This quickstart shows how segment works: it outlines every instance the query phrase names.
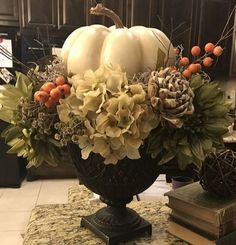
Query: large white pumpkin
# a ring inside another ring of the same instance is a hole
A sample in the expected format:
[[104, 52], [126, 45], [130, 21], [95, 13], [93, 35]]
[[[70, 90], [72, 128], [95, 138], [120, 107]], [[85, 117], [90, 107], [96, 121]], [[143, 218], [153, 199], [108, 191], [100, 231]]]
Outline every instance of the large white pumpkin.
[[61, 54], [63, 63], [65, 64], [68, 74], [82, 74], [89, 69], [96, 70], [101, 65], [106, 65], [110, 66], [119, 64], [124, 71], [131, 75], [139, 72], [143, 72], [148, 69], [154, 70], [162, 66], [166, 63], [170, 65], [174, 64], [175, 54], [173, 47], [170, 41], [164, 33], [157, 29], [140, 26], [131, 27], [130, 29], [124, 28], [108, 28], [102, 25], [92, 25], [78, 28], [70, 34], [63, 45]]

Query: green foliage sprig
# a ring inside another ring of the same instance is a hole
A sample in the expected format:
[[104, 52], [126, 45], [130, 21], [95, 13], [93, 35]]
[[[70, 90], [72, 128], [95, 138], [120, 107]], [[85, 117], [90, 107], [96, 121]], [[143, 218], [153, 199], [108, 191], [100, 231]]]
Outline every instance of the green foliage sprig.
[[52, 166], [56, 166], [60, 158], [61, 146], [54, 138], [55, 131], [54, 128], [54, 123], [59, 120], [56, 111], [52, 111], [40, 104], [34, 102], [33, 97], [34, 90], [33, 81], [30, 77], [18, 72], [16, 74], [16, 82], [15, 86], [10, 84], [2, 85], [0, 87], [0, 119], [10, 124], [8, 127], [3, 130], [1, 136], [5, 138], [5, 142], [11, 147], [8, 151], [8, 153], [17, 154], [17, 156], [26, 158], [28, 163], [27, 167], [38, 166], [44, 162], [46, 162]]

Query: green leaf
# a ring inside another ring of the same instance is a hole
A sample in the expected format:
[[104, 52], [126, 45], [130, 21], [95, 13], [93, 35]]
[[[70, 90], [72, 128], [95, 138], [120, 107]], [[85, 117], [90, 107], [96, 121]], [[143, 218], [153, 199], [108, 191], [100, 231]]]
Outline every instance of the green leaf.
[[190, 157], [186, 155], [181, 152], [178, 152], [177, 154], [177, 158], [178, 166], [180, 170], [184, 170], [187, 166], [193, 162], [193, 161], [192, 157]]
[[33, 166], [36, 166], [37, 162], [37, 157], [33, 157], [33, 158], [29, 160], [27, 157], [27, 161], [28, 163], [26, 167], [29, 168]]
[[212, 140], [210, 139], [200, 139], [202, 147], [204, 151], [211, 151], [212, 149]]
[[200, 76], [202, 75], [196, 75], [192, 77], [190, 81], [190, 86], [193, 90], [197, 89], [203, 85], [204, 83], [204, 79]]
[[13, 146], [21, 139], [19, 138], [13, 138], [11, 141], [7, 142], [8, 145], [12, 147]]
[[211, 135], [221, 136], [227, 133], [228, 133], [228, 127], [222, 125], [214, 124], [205, 124], [204, 127], [208, 132], [207, 133]]
[[13, 98], [13, 99], [22, 97], [23, 93], [17, 88], [14, 86], [10, 84], [6, 84], [4, 85], [0, 85], [0, 98], [6, 96], [4, 97], [9, 97]]
[[45, 156], [44, 159], [45, 162], [51, 166], [55, 167], [58, 166], [58, 161], [57, 161], [54, 159], [47, 156]]
[[6, 110], [0, 109], [0, 120], [4, 121], [8, 123], [11, 123], [13, 116], [13, 112], [9, 110]]
[[63, 147], [62, 146], [59, 141], [56, 140], [52, 138], [49, 138], [48, 141], [49, 142], [53, 144], [55, 146], [59, 148]]
[[24, 149], [25, 147], [25, 143], [24, 139], [17, 139], [17, 140], [13, 146], [6, 152], [8, 153], [15, 154]]
[[187, 136], [184, 136], [183, 138], [179, 140], [178, 145], [180, 145], [184, 146], [188, 145], [188, 143]]
[[28, 87], [31, 83], [30, 79], [25, 74], [18, 72], [16, 72], [16, 77], [17, 79], [15, 87], [19, 89], [25, 97], [28, 97], [29, 93]]
[[14, 139], [15, 138], [20, 138], [18, 137], [22, 136], [21, 127], [15, 125], [11, 125], [9, 126], [2, 131], [1, 136], [1, 137], [5, 138], [5, 141], [6, 143]]
[[201, 160], [204, 160], [205, 156], [200, 142], [198, 138], [195, 136], [191, 136], [190, 144], [190, 148], [192, 152], [195, 157]]
[[159, 163], [157, 164], [162, 165], [168, 162], [173, 159], [176, 155], [176, 153], [173, 149], [172, 151], [168, 151], [164, 153]]
[[[202, 162], [204, 162], [198, 158], [197, 157], [193, 157], [193, 162], [192, 163], [199, 169], [201, 169], [202, 165]], [[204, 160], [206, 158], [202, 159]]]
[[164, 129], [159, 129], [161, 130], [156, 130], [151, 133], [148, 139], [148, 147], [147, 152], [150, 153], [154, 153], [160, 149], [162, 149], [162, 135], [164, 131]]
[[211, 124], [224, 127], [227, 126], [228, 126], [232, 123], [229, 123], [233, 120], [230, 117], [226, 116], [227, 117], [213, 118], [208, 118], [204, 120], [204, 124]]
[[204, 110], [203, 113], [204, 114], [209, 117], [221, 117], [225, 116], [228, 112], [229, 110], [226, 106], [217, 104], [215, 106], [210, 108], [211, 109]]
[[221, 91], [219, 90], [219, 86], [217, 82], [212, 82], [207, 84], [206, 84], [198, 89], [197, 92], [198, 93], [195, 93], [197, 100], [203, 103], [212, 99], [213, 98], [215, 98]]
[[32, 83], [28, 85], [27, 90], [28, 98], [30, 99], [32, 97], [33, 89], [33, 84]]
[[187, 145], [183, 145], [178, 147], [178, 151], [179, 151], [185, 155], [191, 157], [192, 157], [192, 153], [189, 146]]
[[19, 157], [23, 156], [27, 154], [27, 150], [24, 148], [23, 147], [21, 151], [20, 149], [17, 153], [18, 158]]
[[225, 102], [224, 105], [228, 110], [229, 111], [231, 109], [232, 103], [233, 102]]

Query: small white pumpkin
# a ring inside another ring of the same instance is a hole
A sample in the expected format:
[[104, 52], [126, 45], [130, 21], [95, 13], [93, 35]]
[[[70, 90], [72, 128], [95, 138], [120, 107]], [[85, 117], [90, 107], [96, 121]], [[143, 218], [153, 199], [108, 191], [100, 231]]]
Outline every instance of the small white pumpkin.
[[98, 15], [106, 15], [113, 19], [116, 25], [116, 29], [112, 28], [108, 28], [102, 25], [94, 25], [81, 27], [72, 32], [65, 41], [61, 51], [62, 60], [66, 67], [68, 74], [82, 74], [89, 69], [95, 70], [102, 65], [120, 65], [123, 71], [127, 72], [130, 75], [140, 72], [144, 72], [148, 69], [154, 70], [166, 64], [170, 65], [174, 64], [175, 54], [173, 47], [170, 41], [164, 33], [157, 29], [140, 26], [131, 27], [130, 29], [124, 28], [122, 23], [118, 16], [112, 11], [104, 7], [99, 3], [95, 8], [91, 8], [90, 13]]

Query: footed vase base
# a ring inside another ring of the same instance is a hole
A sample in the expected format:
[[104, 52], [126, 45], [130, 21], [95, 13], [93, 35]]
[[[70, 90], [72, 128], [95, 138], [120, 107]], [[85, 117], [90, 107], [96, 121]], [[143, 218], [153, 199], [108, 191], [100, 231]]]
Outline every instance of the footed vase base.
[[96, 221], [96, 213], [82, 218], [81, 221], [81, 227], [83, 227], [87, 228], [95, 234], [100, 238], [107, 244], [105, 245], [117, 245], [121, 242], [127, 241], [131, 239], [145, 234], [145, 233], [149, 236], [153, 235], [152, 234], [152, 225], [148, 222], [139, 216], [139, 223], [134, 226], [130, 225], [132, 226], [122, 227], [125, 229], [118, 229], [110, 227], [103, 227], [97, 224]]

